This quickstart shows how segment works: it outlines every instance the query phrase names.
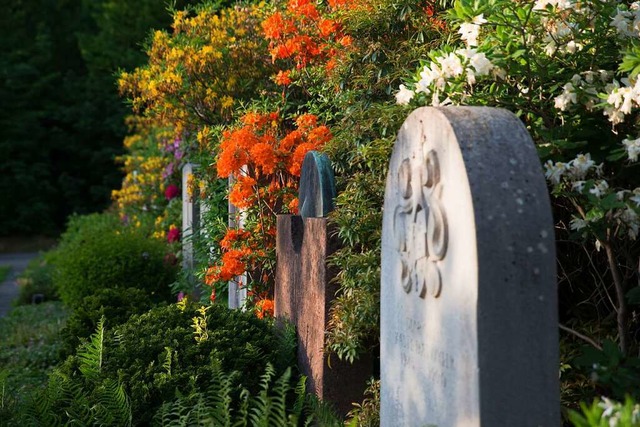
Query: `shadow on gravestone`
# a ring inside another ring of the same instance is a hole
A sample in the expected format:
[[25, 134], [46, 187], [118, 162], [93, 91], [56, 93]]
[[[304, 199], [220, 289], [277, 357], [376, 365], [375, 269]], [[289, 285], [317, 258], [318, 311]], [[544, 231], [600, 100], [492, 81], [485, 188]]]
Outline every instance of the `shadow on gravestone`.
[[534, 144], [520, 120], [508, 111], [484, 107], [424, 108], [414, 111], [401, 126], [391, 159], [385, 193], [383, 224], [381, 295], [381, 426], [560, 426], [558, 336], [554, 229], [547, 188]]

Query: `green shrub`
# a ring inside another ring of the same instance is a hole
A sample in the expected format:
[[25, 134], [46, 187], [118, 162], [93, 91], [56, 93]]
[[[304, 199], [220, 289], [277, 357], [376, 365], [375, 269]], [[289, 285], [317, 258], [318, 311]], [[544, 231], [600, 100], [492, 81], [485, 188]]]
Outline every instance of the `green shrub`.
[[[281, 348], [292, 348], [283, 344], [284, 338], [268, 323], [256, 318], [251, 314], [230, 310], [221, 306], [200, 307], [189, 304], [175, 304], [170, 306], [157, 307], [140, 316], [135, 316], [105, 336], [103, 364], [99, 382], [121, 380], [131, 400], [134, 423], [149, 423], [157, 409], [165, 402], [174, 400], [178, 394], [187, 395], [205, 389], [211, 382], [217, 366], [225, 372], [242, 372], [242, 378], [236, 377], [233, 382], [234, 396], [238, 396], [243, 386], [251, 392], [260, 391], [260, 377], [268, 363], [273, 363], [277, 374], [281, 374], [294, 359], [294, 353], [283, 354]], [[78, 372], [80, 360], [76, 356], [68, 358], [63, 367], [63, 372], [69, 377]]]
[[164, 260], [167, 248], [164, 242], [150, 238], [142, 231], [131, 227], [123, 227], [109, 214], [95, 214], [84, 217], [75, 217], [71, 219], [68, 230], [63, 234], [60, 246], [56, 252], [54, 281], [63, 302], [70, 307], [76, 308], [81, 306], [83, 298], [103, 289], [123, 289], [135, 287], [146, 291], [153, 302], [165, 301], [172, 296], [169, 286], [175, 279], [176, 266]]
[[59, 299], [53, 280], [53, 272], [55, 267], [51, 261], [55, 256], [52, 251], [39, 256], [31, 261], [17, 280], [19, 287], [19, 295], [14, 304], [19, 305], [32, 304], [34, 295], [42, 295], [43, 301], [51, 301]]
[[67, 321], [65, 328], [61, 331], [62, 341], [62, 355], [66, 357], [74, 352], [83, 339], [88, 338], [96, 329], [101, 318], [104, 317], [110, 328], [125, 323], [133, 314], [143, 314], [152, 308], [153, 304], [145, 291], [137, 288], [115, 289], [107, 288], [99, 290], [93, 295], [85, 297], [75, 309]]

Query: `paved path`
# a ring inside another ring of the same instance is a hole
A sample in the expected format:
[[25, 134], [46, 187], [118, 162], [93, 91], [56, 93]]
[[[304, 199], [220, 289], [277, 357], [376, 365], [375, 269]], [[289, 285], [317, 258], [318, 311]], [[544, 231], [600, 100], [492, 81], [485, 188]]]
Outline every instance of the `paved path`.
[[13, 254], [0, 254], [0, 266], [10, 265], [12, 268], [6, 280], [0, 284], [0, 317], [5, 316], [12, 308], [11, 302], [18, 296], [18, 286], [16, 280], [18, 276], [26, 267], [30, 260], [36, 257], [39, 253], [15, 253]]

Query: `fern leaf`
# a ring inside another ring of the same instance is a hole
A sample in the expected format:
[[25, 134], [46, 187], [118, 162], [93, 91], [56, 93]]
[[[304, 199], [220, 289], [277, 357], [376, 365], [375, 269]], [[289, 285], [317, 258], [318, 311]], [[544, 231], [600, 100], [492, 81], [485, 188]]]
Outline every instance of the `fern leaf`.
[[97, 325], [96, 332], [92, 334], [88, 342], [82, 344], [78, 350], [77, 354], [79, 361], [79, 368], [83, 375], [89, 380], [94, 381], [99, 377], [101, 371], [103, 358], [103, 349], [105, 326], [105, 317], [102, 316]]

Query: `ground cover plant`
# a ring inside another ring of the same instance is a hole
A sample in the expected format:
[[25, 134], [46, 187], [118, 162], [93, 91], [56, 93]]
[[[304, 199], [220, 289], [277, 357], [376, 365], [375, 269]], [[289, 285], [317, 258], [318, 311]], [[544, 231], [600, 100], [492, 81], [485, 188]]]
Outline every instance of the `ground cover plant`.
[[[105, 382], [119, 381], [130, 398], [134, 424], [150, 422], [159, 407], [179, 396], [193, 393], [208, 385], [217, 369], [230, 373], [236, 371], [243, 373], [242, 377], [235, 377], [231, 384], [237, 397], [242, 386], [252, 392], [258, 392], [260, 376], [268, 363], [272, 363], [275, 371], [279, 377], [294, 362], [292, 348], [287, 342], [292, 337], [283, 337], [270, 325], [251, 314], [230, 310], [219, 305], [199, 306], [182, 301], [183, 303], [154, 308], [144, 314], [132, 317], [126, 323], [105, 331], [101, 344], [103, 348], [100, 375], [90, 380], [90, 387], [96, 388]], [[85, 380], [80, 376], [83, 359], [79, 353], [65, 361], [61, 371], [67, 378]]]
[[19, 296], [13, 303], [18, 305], [31, 304], [36, 296], [43, 301], [51, 301], [59, 299], [53, 280], [53, 266], [51, 261], [54, 256], [52, 252], [47, 252], [30, 261], [26, 269], [22, 272], [17, 280], [19, 288]]
[[13, 417], [15, 408], [21, 404], [27, 395], [42, 386], [48, 375], [59, 362], [58, 354], [60, 347], [59, 332], [64, 326], [68, 313], [61, 303], [56, 301], [41, 304], [16, 307], [7, 316], [0, 318], [0, 390], [0, 425], [6, 425]]

